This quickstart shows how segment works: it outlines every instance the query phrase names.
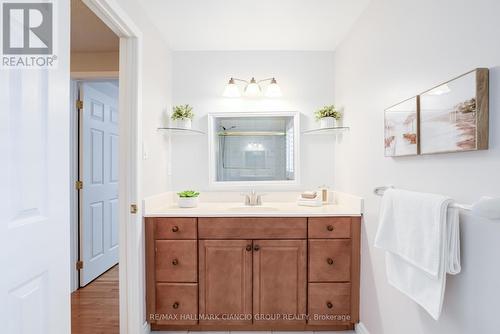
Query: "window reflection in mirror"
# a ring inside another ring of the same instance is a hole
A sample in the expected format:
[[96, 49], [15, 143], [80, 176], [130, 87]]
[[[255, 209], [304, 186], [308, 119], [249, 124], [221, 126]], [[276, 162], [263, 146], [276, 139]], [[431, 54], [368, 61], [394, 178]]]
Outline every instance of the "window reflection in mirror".
[[296, 145], [295, 130], [296, 116], [287, 114], [283, 116], [241, 116], [237, 117], [225, 116], [219, 116], [212, 118], [213, 133], [215, 173], [215, 182], [262, 181], [292, 181], [296, 179], [295, 156]]

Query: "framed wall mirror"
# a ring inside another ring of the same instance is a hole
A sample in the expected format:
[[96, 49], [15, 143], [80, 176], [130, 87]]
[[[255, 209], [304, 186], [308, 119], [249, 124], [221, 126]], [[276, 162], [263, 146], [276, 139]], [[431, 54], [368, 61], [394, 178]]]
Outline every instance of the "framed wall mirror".
[[209, 143], [210, 185], [243, 185], [253, 186], [261, 184], [297, 184], [299, 176], [298, 172], [299, 124], [299, 112], [249, 112], [247, 113], [229, 113], [209, 114]]

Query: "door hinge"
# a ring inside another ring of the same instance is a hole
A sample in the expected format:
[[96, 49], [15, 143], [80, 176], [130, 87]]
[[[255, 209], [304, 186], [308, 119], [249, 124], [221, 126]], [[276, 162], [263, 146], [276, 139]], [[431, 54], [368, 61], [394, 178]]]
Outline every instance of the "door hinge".
[[77, 261], [76, 264], [76, 269], [79, 270], [83, 269], [83, 266], [84, 262], [82, 261]]
[[77, 100], [76, 103], [76, 108], [80, 110], [83, 109], [83, 101], [81, 100]]
[[78, 181], [75, 182], [75, 187], [78, 191], [79, 190], [83, 189], [83, 182], [78, 180]]
[[135, 214], [137, 213], [138, 209], [137, 210], [137, 205], [135, 204], [131, 204], [130, 207], [130, 213]]

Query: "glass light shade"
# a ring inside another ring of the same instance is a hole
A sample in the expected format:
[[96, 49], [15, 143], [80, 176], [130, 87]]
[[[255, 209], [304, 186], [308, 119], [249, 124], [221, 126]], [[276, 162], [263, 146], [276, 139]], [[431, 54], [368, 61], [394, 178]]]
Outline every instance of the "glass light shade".
[[260, 95], [261, 93], [261, 88], [254, 78], [252, 78], [250, 82], [245, 88], [244, 92], [246, 96], [251, 97], [255, 97]]
[[282, 95], [281, 89], [280, 88], [275, 79], [273, 78], [270, 84], [267, 86], [265, 94], [266, 97], [276, 98], [277, 97], [281, 97]]
[[235, 82], [233, 78], [231, 78], [225, 88], [223, 94], [224, 97], [232, 97], [232, 98], [241, 96], [241, 93], [239, 88]]

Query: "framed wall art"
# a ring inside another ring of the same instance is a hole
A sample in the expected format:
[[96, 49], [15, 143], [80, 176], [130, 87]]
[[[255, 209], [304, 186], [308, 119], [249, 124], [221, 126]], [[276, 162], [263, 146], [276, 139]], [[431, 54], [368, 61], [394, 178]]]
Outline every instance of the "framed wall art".
[[416, 96], [399, 103], [386, 109], [384, 116], [384, 148], [385, 156], [395, 157], [400, 156], [416, 155], [419, 153], [418, 148], [418, 96]]
[[385, 110], [384, 120], [384, 156], [394, 157], [413, 155], [471, 151], [488, 149], [489, 127], [489, 70], [485, 68], [478, 68], [428, 90], [417, 96], [397, 104]]
[[488, 69], [477, 69], [420, 94], [420, 148], [421, 154], [425, 154], [479, 150], [488, 148], [488, 75]]

